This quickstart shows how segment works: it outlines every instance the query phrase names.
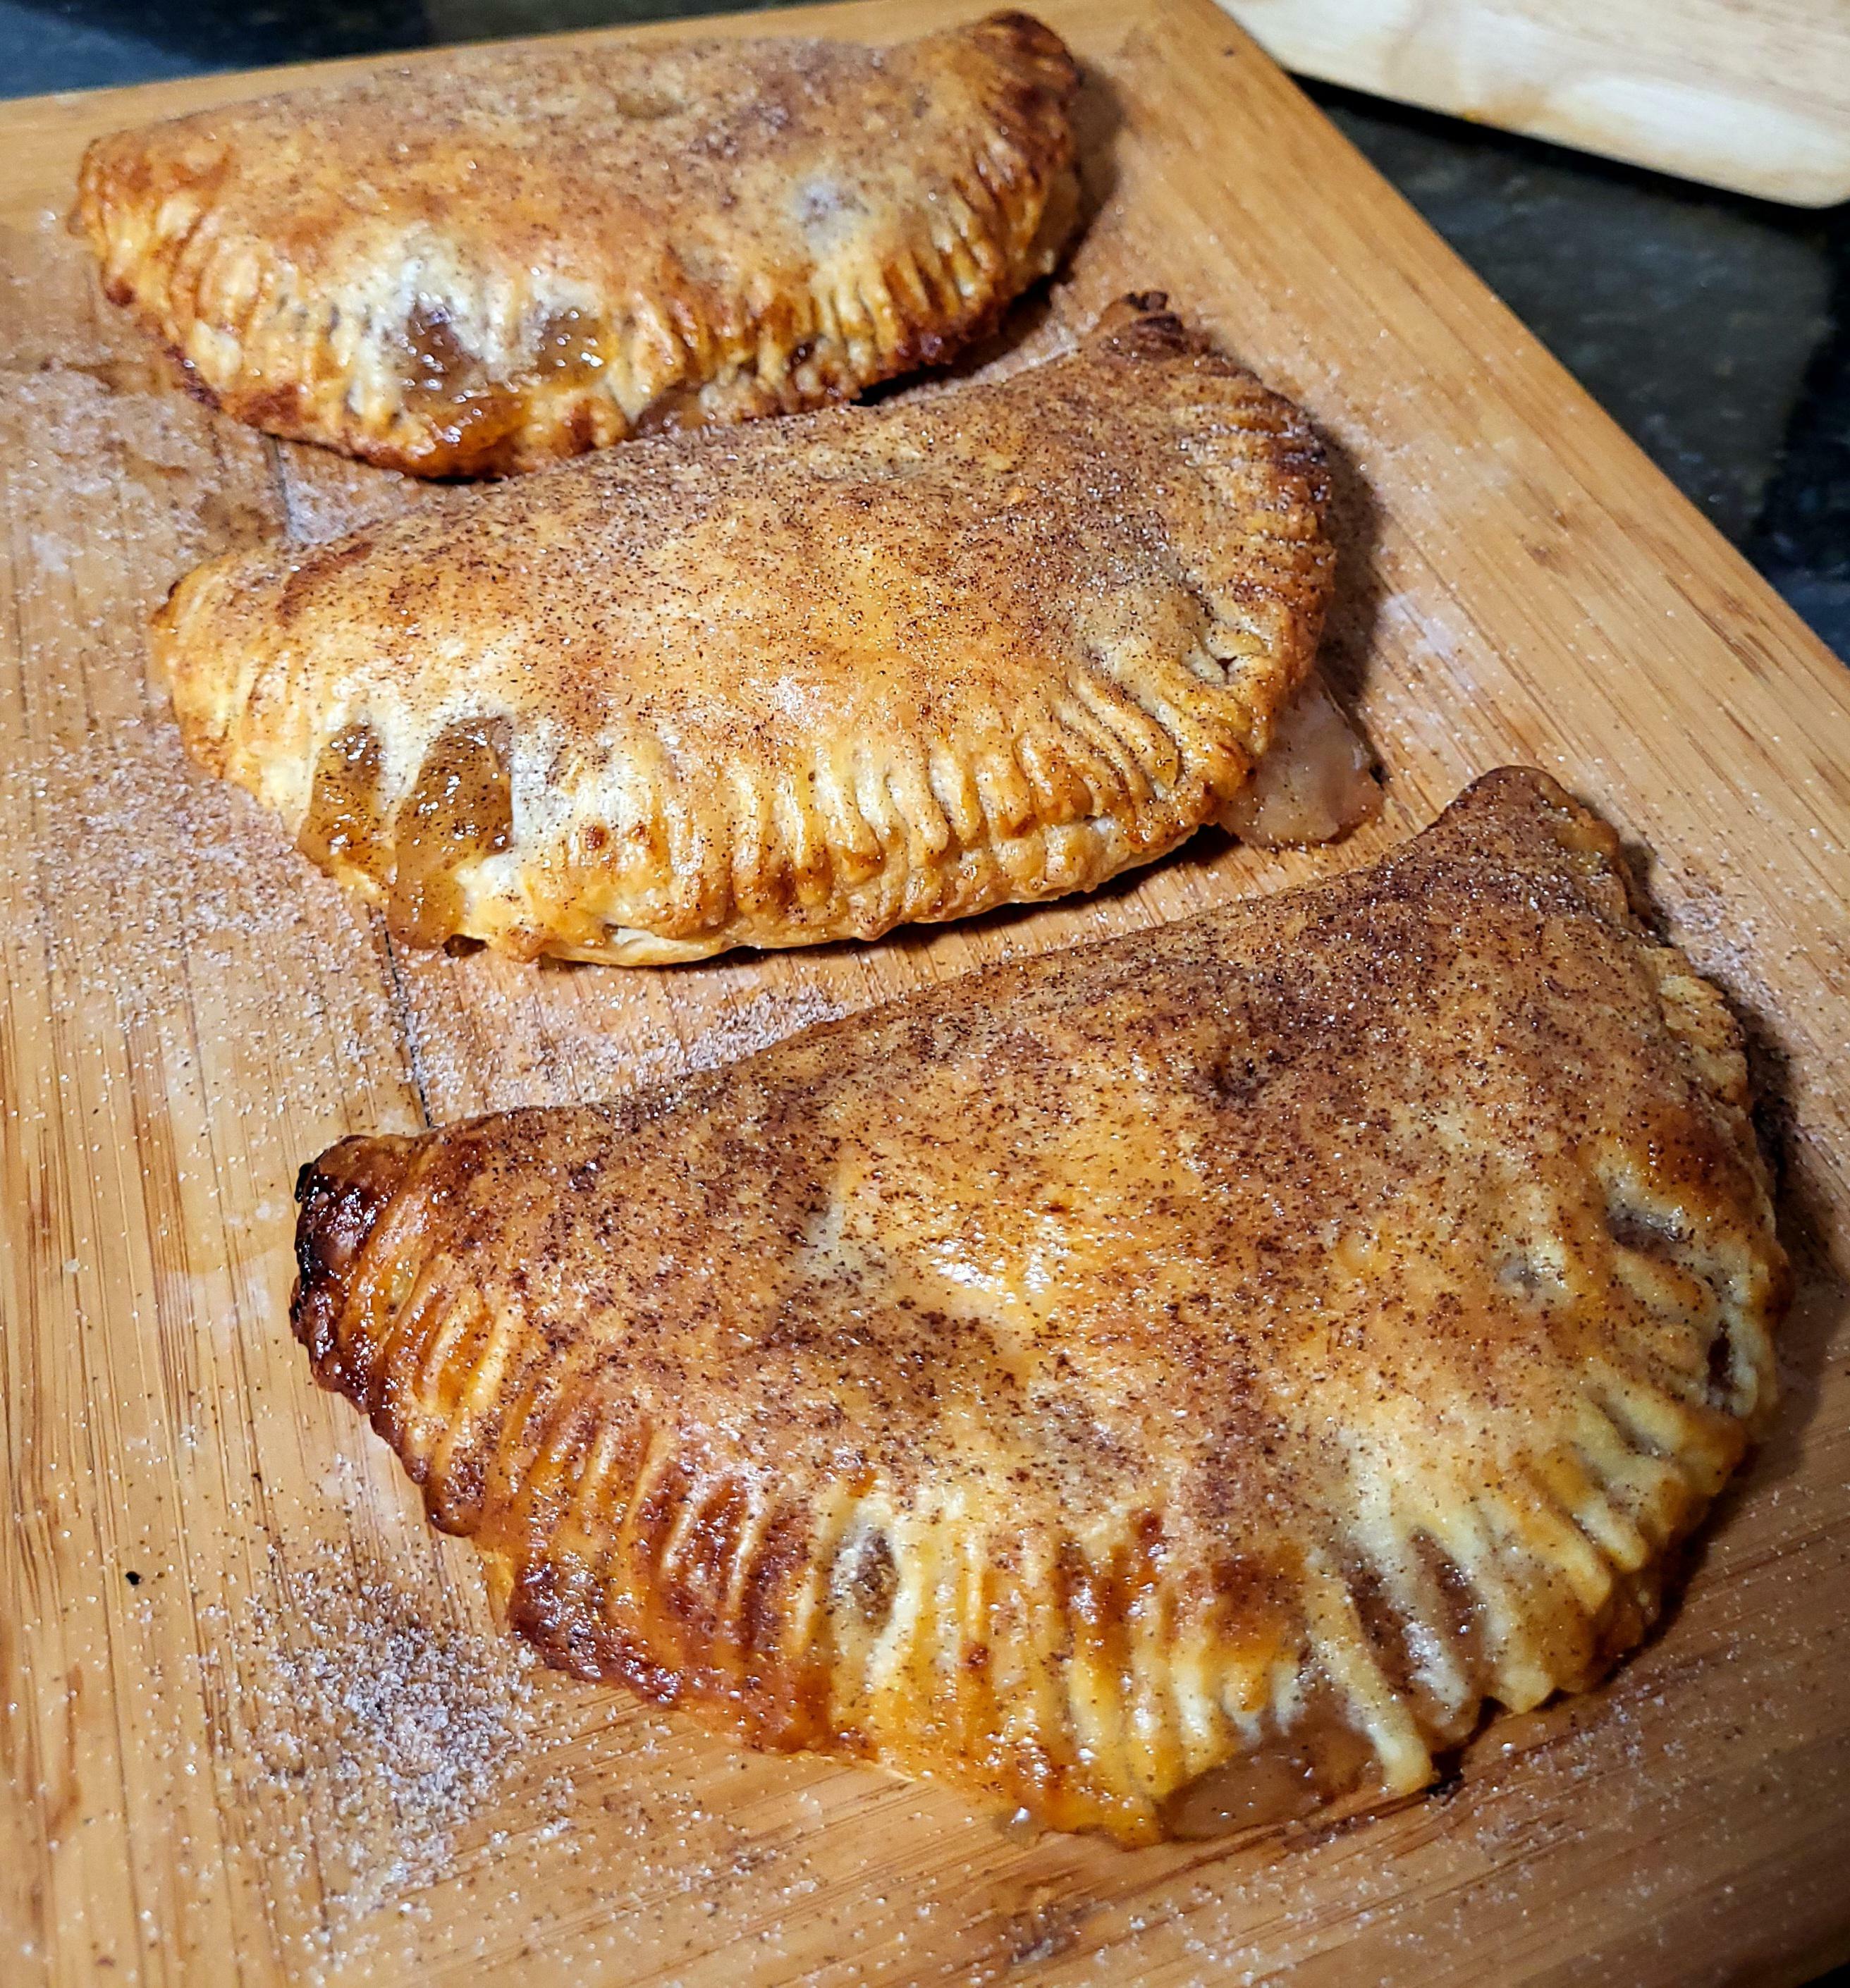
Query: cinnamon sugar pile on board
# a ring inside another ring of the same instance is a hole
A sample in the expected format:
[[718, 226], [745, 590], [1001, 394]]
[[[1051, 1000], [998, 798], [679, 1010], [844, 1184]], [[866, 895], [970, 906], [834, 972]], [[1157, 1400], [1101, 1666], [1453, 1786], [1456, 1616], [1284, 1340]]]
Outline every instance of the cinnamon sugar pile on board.
[[763, 992], [722, 1010], [690, 1040], [675, 1038], [648, 1045], [630, 1053], [621, 1087], [627, 1089], [712, 1069], [757, 1053], [802, 1030], [840, 1018], [849, 1012], [845, 1005], [811, 989], [784, 993]]
[[[479, 956], [453, 959], [399, 955], [398, 969], [408, 1002], [409, 1043], [418, 1087], [434, 1122], [443, 1123], [481, 1112], [610, 1097], [705, 1070], [765, 1049], [800, 1030], [840, 1018], [847, 1005], [812, 988], [767, 989], [727, 1002], [704, 1023], [629, 1002], [622, 969], [570, 967], [560, 975], [521, 969], [526, 982], [510, 990], [497, 962]], [[581, 986], [574, 978], [579, 975], [620, 976], [618, 985]]]
[[[56, 1002], [86, 1011], [86, 1048], [104, 1043], [111, 1011], [122, 1034], [184, 1020], [189, 1006], [220, 1042], [260, 1010], [278, 1053], [333, 1063], [329, 1088], [397, 1032], [374, 975], [352, 973], [353, 949], [371, 944], [364, 913], [297, 857], [253, 801], [189, 765], [161, 688], [147, 683], [144, 617], [171, 580], [212, 550], [276, 528], [279, 516], [259, 442], [213, 427], [199, 407], [174, 394], [115, 389], [86, 372], [8, 376], [0, 402], [0, 441], [8, 446], [5, 504], [14, 537], [15, 632], [25, 676], [25, 722], [0, 767], [0, 799], [14, 843], [8, 932], [17, 970], [52, 987]], [[288, 998], [271, 962], [313, 962], [321, 999], [313, 1014]]]
[[227, 1756], [256, 1763], [245, 1794], [270, 1832], [269, 1840], [247, 1846], [262, 1860], [265, 1890], [318, 1917], [302, 1938], [311, 1951], [354, 1952], [353, 1929], [381, 1912], [416, 1910], [416, 1895], [453, 1874], [468, 1837], [488, 1841], [493, 1823], [516, 1814], [543, 1838], [563, 1833], [574, 1793], [568, 1777], [546, 1770], [547, 1732], [536, 1658], [513, 1638], [489, 1635], [428, 1608], [383, 1569], [370, 1571], [330, 1544], [309, 1559], [271, 1547], [264, 1584], [225, 1629], [223, 1653], [208, 1659], [208, 1691], [228, 1726]]

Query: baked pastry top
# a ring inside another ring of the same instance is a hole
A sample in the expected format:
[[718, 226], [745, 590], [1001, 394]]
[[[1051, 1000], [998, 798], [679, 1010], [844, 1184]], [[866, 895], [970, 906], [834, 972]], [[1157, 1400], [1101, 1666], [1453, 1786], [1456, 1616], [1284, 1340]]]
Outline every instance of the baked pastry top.
[[447, 493], [414, 512], [318, 546], [274, 545], [228, 555], [184, 579], [155, 618], [153, 644], [190, 750], [277, 811], [305, 854], [378, 903], [401, 937], [428, 945], [465, 935], [512, 952], [642, 964], [851, 937], [1090, 888], [1228, 814], [1314, 657], [1331, 578], [1320, 451], [1302, 414], [1146, 299], [1129, 299], [1072, 354], [1008, 379], [889, 405], [640, 443], [491, 489]]
[[360, 1405], [421, 1486], [431, 1519], [483, 1548], [516, 1624], [552, 1662], [689, 1706], [761, 1746], [817, 1751], [944, 1779], [1050, 1824], [1146, 1841], [1416, 1790], [1491, 1700], [1517, 1709], [1591, 1682], [1652, 1620], [1667, 1547], [1697, 1521], [1773, 1399], [1772, 1330], [1787, 1293], [1736, 1028], [1718, 996], [1633, 915], [1614, 835], [1541, 774], [1490, 775], [1392, 858], [1331, 884], [982, 974], [790, 1039], [742, 1063], [603, 1106], [514, 1112], [413, 1138], [350, 1138], [303, 1170], [294, 1322], [320, 1379]]
[[488, 46], [201, 113], [96, 140], [82, 163], [76, 215], [101, 262], [106, 291], [184, 358], [195, 382], [229, 413], [262, 428], [430, 477], [516, 472], [642, 432], [813, 408], [955, 351], [1053, 264], [1077, 213], [1069, 109], [1078, 71], [1059, 37], [1025, 14], [1005, 13], [887, 49], [802, 39]]

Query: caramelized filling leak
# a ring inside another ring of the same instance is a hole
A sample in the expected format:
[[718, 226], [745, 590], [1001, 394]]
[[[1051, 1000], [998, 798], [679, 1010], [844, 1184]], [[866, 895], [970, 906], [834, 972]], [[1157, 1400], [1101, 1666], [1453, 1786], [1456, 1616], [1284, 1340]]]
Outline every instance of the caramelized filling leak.
[[[549, 314], [539, 326], [531, 367], [512, 377], [500, 377], [462, 342], [448, 313], [440, 306], [421, 304], [408, 315], [400, 332], [399, 381], [404, 407], [409, 415], [428, 424], [449, 455], [444, 474], [498, 474], [517, 465], [506, 448], [527, 418], [528, 397], [536, 390], [556, 384], [575, 385], [594, 378], [605, 365], [600, 322], [592, 315], [570, 307]], [[587, 428], [577, 445], [587, 447], [597, 437]]]
[[381, 888], [388, 882], [391, 871], [390, 847], [380, 840], [380, 752], [377, 736], [364, 725], [353, 725], [331, 738], [318, 756], [308, 806], [296, 844], [300, 853], [330, 873], [357, 872]]
[[1263, 847], [1317, 844], [1338, 839], [1380, 812], [1382, 796], [1373, 771], [1372, 754], [1317, 676], [1303, 685], [1277, 720], [1270, 749], [1261, 756], [1249, 781], [1223, 806], [1219, 823], [1251, 845]]
[[455, 931], [463, 901], [454, 874], [463, 864], [508, 848], [512, 834], [511, 789], [494, 737], [497, 725], [478, 722], [452, 725], [438, 739], [394, 820], [396, 870], [387, 908], [387, 925], [394, 936], [412, 945], [438, 946]]
[[523, 404], [519, 391], [491, 376], [481, 360], [458, 340], [448, 315], [441, 306], [420, 305], [408, 317], [401, 333], [401, 386], [405, 408], [414, 418], [428, 422], [448, 454], [444, 473], [477, 475], [503, 468], [502, 447], [522, 421]]
[[705, 425], [705, 416], [699, 386], [691, 382], [669, 387], [640, 411], [632, 424], [634, 434], [641, 436], [681, 432]]
[[543, 380], [563, 376], [576, 380], [602, 369], [604, 363], [600, 329], [595, 320], [573, 307], [550, 315], [542, 325], [536, 343], [533, 371]]
[[1289, 1729], [1265, 1740], [1254, 1752], [1209, 1770], [1170, 1795], [1162, 1806], [1165, 1833], [1182, 1839], [1202, 1839], [1296, 1820], [1313, 1814], [1333, 1800], [1381, 1787], [1375, 1753], [1369, 1741], [1345, 1720], [1327, 1693], [1319, 1693]]
[[1470, 1579], [1435, 1541], [1422, 1533], [1414, 1541], [1417, 1556], [1437, 1589], [1444, 1611], [1443, 1628], [1448, 1645], [1460, 1668], [1470, 1696], [1474, 1699], [1490, 1688], [1495, 1675], [1496, 1658], [1483, 1609]]
[[407, 390], [436, 396], [452, 392], [479, 371], [479, 361], [457, 340], [448, 313], [439, 306], [420, 304], [409, 313], [402, 331], [408, 360], [404, 381]]

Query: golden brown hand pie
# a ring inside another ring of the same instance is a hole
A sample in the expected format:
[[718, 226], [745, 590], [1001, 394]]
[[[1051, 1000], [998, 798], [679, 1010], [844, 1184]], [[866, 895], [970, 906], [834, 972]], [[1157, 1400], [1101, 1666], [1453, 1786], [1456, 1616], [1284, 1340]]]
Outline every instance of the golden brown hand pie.
[[83, 162], [77, 215], [101, 262], [107, 292], [184, 358], [197, 381], [229, 412], [262, 428], [429, 476], [515, 472], [652, 429], [740, 420], [821, 405], [958, 349], [1054, 262], [1077, 210], [1068, 108], [1078, 73], [1058, 36], [1024, 14], [1007, 13], [885, 50], [799, 39], [561, 47], [543, 42], [488, 47], [187, 117], [96, 140]]
[[350, 1138], [303, 1171], [294, 1321], [320, 1378], [364, 1408], [422, 1487], [432, 1520], [484, 1549], [518, 1625], [552, 1662], [691, 1707], [760, 1746], [817, 1751], [945, 1779], [1049, 1822], [1142, 1840], [1418, 1790], [1490, 1699], [1519, 1709], [1592, 1681], [1654, 1617], [1666, 1548], [1697, 1521], [1772, 1400], [1771, 1329], [1786, 1293], [1736, 1030], [1717, 994], [1633, 918], [1612, 834], [1537, 773], [1493, 773], [1392, 859], [1331, 884], [959, 980], [898, 1005], [805, 1033], [738, 1064], [604, 1106], [513, 1112], [412, 1138]]
[[1092, 888], [1228, 813], [1313, 659], [1331, 574], [1318, 448], [1301, 414], [1165, 314], [1131, 302], [1074, 353], [1026, 373], [905, 404], [638, 444], [488, 491], [462, 492], [323, 546], [273, 546], [230, 555], [189, 576], [155, 620], [154, 643], [189, 749], [276, 810], [306, 854], [387, 909], [396, 932], [424, 945], [464, 934], [515, 953], [644, 963], [852, 937]]

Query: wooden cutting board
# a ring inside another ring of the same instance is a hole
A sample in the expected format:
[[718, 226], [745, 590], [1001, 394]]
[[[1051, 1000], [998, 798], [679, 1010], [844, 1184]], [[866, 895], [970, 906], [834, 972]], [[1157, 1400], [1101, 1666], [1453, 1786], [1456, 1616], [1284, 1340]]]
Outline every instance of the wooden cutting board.
[[[1162, 285], [1322, 424], [1341, 485], [1342, 598], [1327, 653], [1388, 769], [1385, 821], [1344, 849], [1275, 858], [1209, 840], [1096, 900], [853, 947], [665, 971], [539, 968], [404, 954], [293, 853], [252, 803], [190, 771], [143, 664], [141, 617], [187, 565], [231, 543], [414, 500], [389, 477], [262, 440], [186, 401], [97, 294], [60, 221], [83, 143], [116, 124], [249, 92], [231, 77], [0, 108], [0, 944], [5, 959], [0, 1425], [12, 1519], [0, 1544], [0, 1980], [760, 1983], [954, 1981], [1679, 1982], [1795, 1980], [1850, 1948], [1850, 1349], [1842, 1267], [1850, 1257], [1850, 678], [1209, 0], [1048, 0], [1089, 67], [1084, 123], [1097, 215], [1065, 282], [1011, 326], [1016, 357], [1049, 350], [1124, 289]], [[1087, 1839], [1016, 1840], [951, 1795], [861, 1771], [745, 1756], [626, 1695], [535, 1672], [491, 1625], [471, 1553], [431, 1534], [382, 1444], [309, 1379], [286, 1327], [295, 1170], [333, 1138], [529, 1100], [587, 1097], [737, 1053], [799, 1026], [993, 959], [1118, 930], [1357, 863], [1425, 821], [1471, 774], [1515, 758], [1550, 768], [1655, 854], [1654, 890], [1676, 932], [1750, 1017], [1786, 1173], [1782, 1219], [1803, 1270], [1778, 1429], [1719, 1513], [1668, 1630], [1601, 1694], [1487, 1730], [1444, 1790], [1372, 1822], [1126, 1853]], [[898, 0], [797, 19], [886, 39], [959, 18], [967, 5]]]
[[1850, 0], [1222, 0], [1278, 61], [1304, 74], [1774, 201], [1818, 208], [1850, 199]]

